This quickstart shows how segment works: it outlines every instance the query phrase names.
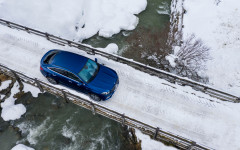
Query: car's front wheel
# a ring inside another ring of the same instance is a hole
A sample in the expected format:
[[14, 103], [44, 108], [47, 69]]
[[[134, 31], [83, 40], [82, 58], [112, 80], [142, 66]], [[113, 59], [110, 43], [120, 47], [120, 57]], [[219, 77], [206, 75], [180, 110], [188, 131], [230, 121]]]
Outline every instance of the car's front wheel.
[[90, 98], [94, 100], [95, 101], [101, 101], [101, 99], [98, 95], [91, 93], [90, 96]]
[[57, 81], [54, 79], [50, 77], [47, 77], [47, 80], [52, 84], [57, 84]]

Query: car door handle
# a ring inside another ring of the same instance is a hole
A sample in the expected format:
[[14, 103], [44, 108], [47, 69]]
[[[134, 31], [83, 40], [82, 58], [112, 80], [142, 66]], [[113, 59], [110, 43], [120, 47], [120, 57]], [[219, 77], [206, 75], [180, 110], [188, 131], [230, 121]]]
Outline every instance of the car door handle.
[[72, 81], [69, 81], [69, 83], [72, 83]]
[[56, 76], [54, 73], [53, 76]]

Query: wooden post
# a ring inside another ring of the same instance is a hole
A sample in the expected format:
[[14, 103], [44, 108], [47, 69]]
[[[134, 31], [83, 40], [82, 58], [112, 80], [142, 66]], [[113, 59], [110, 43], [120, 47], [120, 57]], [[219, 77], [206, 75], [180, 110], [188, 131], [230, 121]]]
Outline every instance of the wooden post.
[[240, 101], [240, 97], [238, 97], [236, 103], [239, 103]]
[[154, 135], [154, 139], [156, 140], [159, 130], [159, 127], [157, 127]]
[[12, 28], [11, 24], [9, 24], [11, 23], [6, 21], [8, 27], [11, 28]]
[[49, 40], [50, 40], [49, 35], [48, 33], [45, 33], [46, 39]]
[[44, 92], [44, 90], [41, 85], [37, 79], [36, 77], [35, 79], [35, 83], [36, 83], [38, 87], [41, 92]]
[[21, 83], [21, 81], [19, 77], [15, 72], [14, 70], [11, 70], [12, 73], [18, 82]]
[[25, 29], [29, 34], [30, 32], [28, 27], [25, 27]]
[[125, 125], [125, 114], [122, 114], [122, 122], [121, 123], [124, 128]]
[[95, 115], [95, 107], [93, 103], [91, 101], [91, 106], [92, 114]]
[[72, 47], [71, 43], [73, 43], [71, 41], [67, 41], [67, 42], [70, 47]]
[[69, 101], [63, 88], [62, 90], [63, 96], [66, 103], [69, 103]]
[[196, 145], [196, 142], [192, 141], [191, 144], [187, 149], [188, 150], [193, 150]]
[[205, 93], [206, 92], [208, 88], [206, 87], [204, 87], [203, 92]]

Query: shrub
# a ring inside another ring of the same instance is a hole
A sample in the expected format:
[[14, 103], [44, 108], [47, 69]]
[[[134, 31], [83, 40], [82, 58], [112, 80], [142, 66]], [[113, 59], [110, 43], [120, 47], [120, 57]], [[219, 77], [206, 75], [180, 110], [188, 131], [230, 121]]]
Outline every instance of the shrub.
[[182, 69], [186, 68], [192, 71], [192, 72], [196, 72], [200, 70], [204, 70], [205, 68], [205, 62], [210, 59], [209, 54], [209, 52], [210, 48], [204, 45], [204, 44], [201, 39], [196, 39], [195, 35], [193, 34], [190, 36], [184, 41], [183, 42], [180, 48], [176, 53], [175, 55], [178, 57], [177, 62], [178, 66], [182, 67]]

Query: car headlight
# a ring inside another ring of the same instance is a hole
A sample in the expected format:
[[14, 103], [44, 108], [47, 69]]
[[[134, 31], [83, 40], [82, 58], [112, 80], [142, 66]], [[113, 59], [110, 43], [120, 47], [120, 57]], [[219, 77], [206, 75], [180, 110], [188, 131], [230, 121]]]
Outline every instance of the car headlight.
[[103, 92], [100, 94], [105, 95], [106, 95], [110, 93], [110, 91], [106, 92]]

